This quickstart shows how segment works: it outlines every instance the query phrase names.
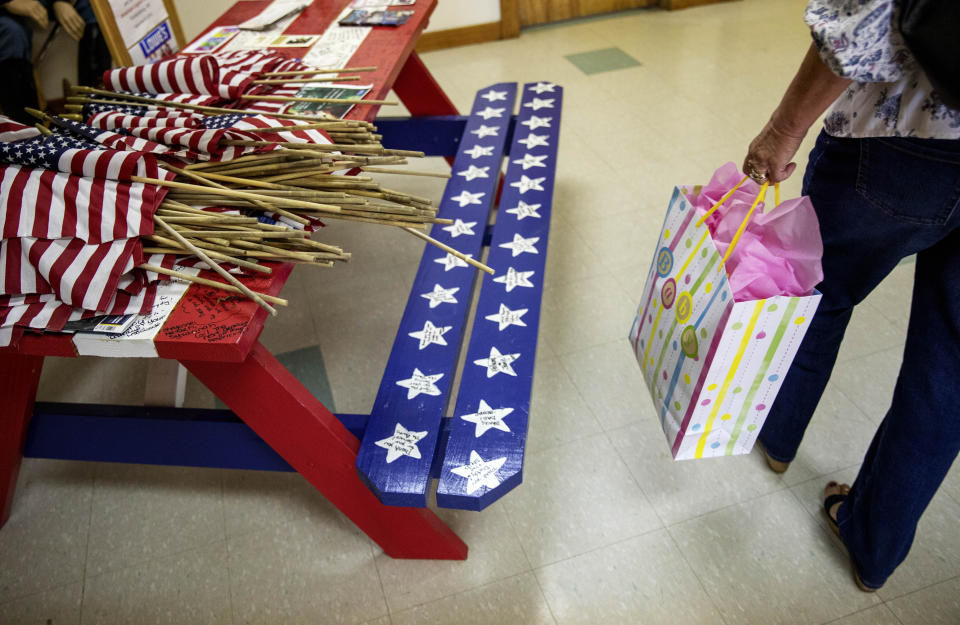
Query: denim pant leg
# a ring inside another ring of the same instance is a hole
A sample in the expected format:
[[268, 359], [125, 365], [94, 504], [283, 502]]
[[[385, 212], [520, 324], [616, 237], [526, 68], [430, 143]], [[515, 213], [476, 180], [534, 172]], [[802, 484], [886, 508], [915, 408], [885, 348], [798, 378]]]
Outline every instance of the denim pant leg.
[[7, 14], [0, 14], [0, 61], [11, 59], [20, 59], [29, 61], [31, 57], [31, 31], [22, 18], [18, 18]]
[[854, 306], [863, 300], [876, 285], [882, 281], [903, 257], [915, 252], [916, 243], [904, 235], [914, 225], [893, 219], [860, 193], [862, 139], [837, 139], [822, 132], [810, 156], [802, 193], [809, 195], [818, 216], [824, 246], [823, 267], [825, 280], [817, 287], [823, 297], [760, 433], [759, 441], [773, 458], [785, 462], [792, 461], [829, 379]]
[[838, 512], [841, 536], [856, 564], [862, 580], [867, 586], [880, 587], [909, 552], [919, 519], [946, 475], [960, 448], [960, 412], [956, 398], [960, 373], [960, 228], [935, 246], [918, 254], [912, 307], [904, 358], [891, 407], [873, 441], [849, 496]]

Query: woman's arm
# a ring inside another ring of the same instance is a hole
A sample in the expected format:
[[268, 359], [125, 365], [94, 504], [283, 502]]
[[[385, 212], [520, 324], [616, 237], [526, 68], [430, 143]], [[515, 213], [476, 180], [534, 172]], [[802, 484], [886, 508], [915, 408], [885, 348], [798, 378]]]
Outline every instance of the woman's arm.
[[786, 91], [779, 105], [757, 137], [751, 142], [743, 166], [745, 172], [756, 172], [767, 177], [772, 182], [779, 182], [788, 178], [796, 168], [796, 163], [791, 162], [809, 128], [844, 91], [852, 81], [835, 75], [822, 60], [815, 45], [811, 44], [799, 69]]

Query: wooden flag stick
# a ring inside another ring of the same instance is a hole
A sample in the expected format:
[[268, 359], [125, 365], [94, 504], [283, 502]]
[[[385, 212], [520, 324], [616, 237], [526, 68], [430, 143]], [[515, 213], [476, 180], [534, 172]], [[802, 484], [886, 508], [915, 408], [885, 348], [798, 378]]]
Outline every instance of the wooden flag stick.
[[[365, 133], [367, 129], [356, 126], [347, 126], [340, 122], [321, 122], [291, 126], [263, 128], [245, 129], [244, 132], [254, 134], [276, 134], [282, 132], [287, 132], [313, 130], [328, 130], [337, 128], [336, 133], [340, 134], [349, 133]], [[340, 130], [341, 126], [344, 129]]]
[[357, 81], [361, 80], [360, 76], [337, 77], [330, 76], [332, 77], [309, 79], [302, 80], [289, 78], [283, 79], [274, 79], [256, 80], [252, 81], [252, 84], [261, 84], [265, 85], [278, 84], [301, 83], [317, 83], [334, 82]]
[[315, 75], [337, 73], [346, 73], [367, 72], [376, 71], [377, 66], [371, 66], [367, 67], [347, 68], [325, 69], [306, 70], [296, 71], [270, 72], [259, 74], [265, 77], [295, 76], [302, 75]]
[[277, 316], [277, 311], [258, 294], [252, 291], [214, 261], [201, 250], [191, 243], [172, 227], [165, 222], [161, 217], [154, 216], [154, 221], [159, 225], [176, 241], [197, 256], [242, 293], [254, 301], [260, 306], [266, 310], [273, 316]]
[[[276, 118], [306, 121], [316, 121], [318, 117], [314, 116], [275, 113], [248, 109], [234, 109], [197, 105], [180, 102], [166, 101], [160, 101], [151, 98], [129, 94], [113, 92], [79, 85], [72, 88], [79, 92], [103, 97], [142, 103], [151, 106], [161, 108], [175, 108], [200, 111], [206, 113], [224, 114], [269, 115]], [[92, 104], [105, 104], [116, 105], [121, 103], [115, 101], [91, 99], [87, 101]]]
[[403, 230], [425, 241], [481, 270], [492, 275], [495, 273], [493, 269], [486, 265], [462, 253], [419, 231], [409, 227], [402, 227]]
[[290, 102], [320, 103], [343, 104], [386, 105], [398, 105], [397, 101], [377, 100], [365, 100], [354, 98], [323, 98], [261, 95], [241, 95], [240, 99], [263, 101]]
[[387, 168], [371, 167], [363, 166], [359, 168], [364, 172], [390, 174], [407, 175], [442, 178], [447, 179], [451, 178], [451, 173], [442, 173], [399, 169], [395, 170]]
[[271, 232], [248, 230], [243, 231], [229, 230], [195, 230], [179, 229], [178, 232], [185, 237], [215, 237], [227, 239], [235, 238], [256, 240], [269, 239], [286, 239], [303, 238], [309, 234], [301, 230], [292, 230]]
[[[164, 163], [163, 166], [179, 174], [195, 180], [204, 185], [221, 189], [221, 190], [229, 188], [209, 179], [206, 174], [200, 174], [178, 168], [168, 164]], [[249, 200], [255, 205], [263, 210], [280, 214], [303, 225], [309, 224], [309, 220], [284, 209], [266, 204], [263, 200]]]
[[[248, 200], [257, 200], [269, 202], [274, 202], [274, 198], [254, 193], [229, 189], [221, 189], [210, 186], [203, 186], [138, 176], [131, 176], [131, 181], [144, 183], [197, 192], [204, 194], [211, 194]], [[283, 199], [284, 203], [289, 206], [304, 208], [326, 213], [340, 213], [340, 208], [335, 206], [293, 199]], [[269, 210], [275, 212], [273, 204]]]
[[[147, 264], [142, 264], [137, 267], [145, 270], [167, 275], [206, 286], [217, 288], [230, 292], [246, 294], [241, 290], [231, 285], [168, 269], [158, 266]], [[264, 302], [264, 305], [270, 306], [266, 302], [283, 306], [287, 306], [289, 302], [281, 298], [264, 294], [256, 294], [258, 299]], [[274, 312], [276, 315], [276, 311], [270, 307]]]
[[[206, 250], [206, 253], [213, 258], [241, 267], [262, 273], [268, 274], [272, 274], [272, 269], [268, 267], [252, 262], [232, 257], [223, 253], [212, 250]], [[144, 254], [152, 254], [156, 253], [165, 254], [177, 254], [184, 255], [189, 254], [189, 250], [185, 249], [174, 241], [154, 234], [151, 238], [158, 243], [167, 246], [162, 248], [143, 247]]]

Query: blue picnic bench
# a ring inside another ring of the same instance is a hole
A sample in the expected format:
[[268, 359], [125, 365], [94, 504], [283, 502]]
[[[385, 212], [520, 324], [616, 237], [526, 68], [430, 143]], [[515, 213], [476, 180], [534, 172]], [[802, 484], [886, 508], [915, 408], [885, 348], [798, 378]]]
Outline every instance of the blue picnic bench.
[[[429, 486], [437, 480], [436, 501], [440, 507], [481, 510], [521, 483], [549, 231], [563, 90], [550, 82], [501, 83], [479, 90], [469, 116], [382, 118], [376, 121], [384, 145], [424, 151], [431, 156], [455, 157], [437, 216], [455, 220], [451, 225], [435, 225], [430, 235], [462, 252], [483, 260], [496, 271], [491, 276], [432, 246], [426, 246], [370, 416], [338, 413], [337, 420], [360, 441], [355, 457], [358, 476], [383, 505], [410, 508], [426, 508]], [[24, 450], [25, 457], [284, 471], [295, 470], [231, 410], [216, 410], [36, 403]], [[409, 550], [369, 531], [349, 510], [343, 510], [394, 557], [466, 557], [466, 548]], [[392, 517], [388, 512], [378, 521], [367, 508], [363, 522], [389, 526], [393, 518], [425, 532], [439, 531], [436, 517]], [[275, 367], [268, 354], [254, 351], [251, 355], [261, 368]], [[455, 405], [447, 418], [453, 382], [460, 379]], [[457, 537], [444, 526], [443, 540]], [[469, 334], [466, 325], [471, 310], [475, 311]], [[323, 411], [312, 405], [308, 409], [317, 416]]]

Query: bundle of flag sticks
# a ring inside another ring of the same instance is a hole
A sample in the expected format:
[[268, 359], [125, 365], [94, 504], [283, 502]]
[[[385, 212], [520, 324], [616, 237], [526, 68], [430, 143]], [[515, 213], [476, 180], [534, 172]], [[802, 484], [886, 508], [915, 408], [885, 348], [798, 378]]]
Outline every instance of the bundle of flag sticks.
[[[129, 314], [149, 311], [157, 291], [158, 273], [245, 295], [273, 314], [286, 300], [250, 290], [235, 274], [270, 274], [272, 261], [330, 267], [351, 257], [339, 245], [311, 240], [311, 234], [331, 218], [400, 228], [491, 274], [492, 269], [429, 237], [424, 231], [433, 223], [451, 224], [438, 216], [430, 199], [383, 187], [374, 177], [383, 173], [446, 177], [450, 175], [407, 169], [408, 160], [424, 156], [419, 152], [385, 148], [373, 123], [285, 112], [304, 82], [332, 78], [348, 69], [316, 70], [269, 53], [245, 52], [215, 56], [175, 57], [150, 65], [111, 70], [104, 75], [105, 89], [75, 87], [67, 99], [68, 114], [55, 118], [35, 110], [40, 122], [34, 129], [0, 118], [0, 176], [12, 191], [0, 196], [0, 258], [22, 258], [29, 262], [6, 264], [5, 286], [0, 292], [0, 344], [9, 343], [13, 327], [59, 331], [67, 320], [98, 314]], [[227, 283], [183, 273], [176, 266], [204, 263]], [[323, 99], [327, 102], [361, 105], [392, 104], [384, 101]]]
[[[350, 120], [328, 120], [281, 114], [287, 125], [243, 130], [255, 138], [222, 140], [223, 145], [254, 151], [231, 160], [200, 161], [190, 164], [161, 162], [161, 166], [177, 176], [172, 180], [132, 176], [132, 181], [167, 187], [170, 191], [156, 213], [157, 230], [143, 252], [197, 256], [213, 268], [218, 262], [231, 264], [243, 270], [270, 273], [262, 261], [278, 261], [329, 267], [352, 256], [339, 247], [311, 240], [310, 232], [324, 220], [335, 219], [398, 227], [491, 274], [491, 268], [426, 235], [423, 230], [433, 223], [452, 224], [452, 220], [438, 218], [432, 200], [381, 186], [370, 174], [385, 173], [448, 177], [444, 174], [403, 169], [409, 158], [423, 158], [422, 152], [384, 148], [373, 123]], [[77, 106], [140, 104], [144, 97], [79, 87], [69, 100]], [[202, 127], [210, 112], [255, 113], [179, 102], [152, 103], [153, 108], [187, 112]], [[284, 141], [292, 132], [319, 131], [334, 143]], [[230, 282], [230, 290], [244, 293], [275, 314], [260, 294], [253, 293], [226, 272], [217, 271]], [[150, 266], [142, 268], [194, 281], [210, 281]], [[52, 117], [37, 113], [42, 121], [73, 130]], [[256, 216], [270, 216], [267, 224]], [[286, 303], [274, 297], [275, 303]]]

